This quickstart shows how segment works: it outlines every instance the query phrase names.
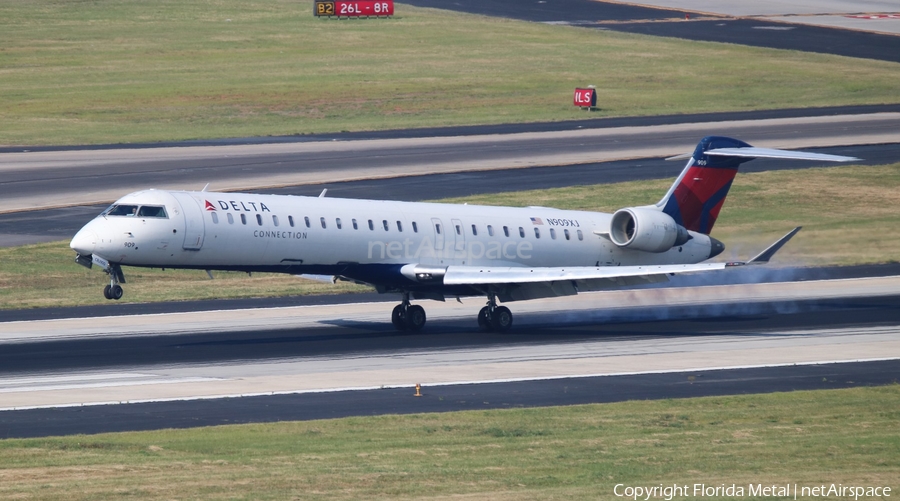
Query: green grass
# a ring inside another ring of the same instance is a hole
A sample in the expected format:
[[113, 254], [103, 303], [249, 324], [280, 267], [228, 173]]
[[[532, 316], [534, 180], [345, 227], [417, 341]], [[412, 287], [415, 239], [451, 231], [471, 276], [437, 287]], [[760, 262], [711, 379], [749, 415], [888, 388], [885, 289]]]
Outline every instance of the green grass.
[[[466, 15], [399, 4], [393, 19], [338, 21], [313, 18], [311, 2], [220, 0], [197, 1], [163, 0], [148, 2], [117, 0], [70, 1], [38, 0], [0, 2], [0, 144], [59, 144], [135, 142], [491, 123], [570, 120], [587, 117], [643, 115], [862, 104], [897, 103], [900, 64], [808, 53], [679, 40]], [[601, 111], [589, 115], [571, 105], [573, 88], [596, 84]]]
[[[338, 499], [478, 499], [501, 500], [613, 499], [613, 485], [729, 484], [828, 484], [890, 486], [895, 493], [900, 486], [900, 435], [896, 431], [900, 412], [900, 385], [885, 387], [560, 407], [371, 417], [82, 436], [0, 441], [0, 499]], [[425, 387], [426, 398], [435, 398]]]
[[[776, 257], [773, 264], [812, 265], [845, 265], [896, 262], [900, 246], [900, 232], [896, 231], [897, 215], [896, 208], [900, 200], [900, 163], [886, 166], [849, 166], [742, 174], [736, 180], [712, 234], [727, 244], [723, 260], [747, 259], [795, 226], [805, 227]], [[0, 249], [0, 309], [87, 305], [105, 303], [100, 291], [106, 276], [96, 270], [88, 270], [74, 263], [74, 256], [66, 241]], [[340, 282], [334, 286], [283, 275], [215, 272], [216, 280], [210, 281], [203, 271], [126, 269], [126, 294], [122, 302], [145, 302], [196, 299], [275, 296], [362, 291], [368, 288]], [[573, 209], [611, 212], [618, 208], [655, 203], [672, 183], [670, 179], [475, 196], [448, 200], [459, 203], [520, 206], [536, 205]]]

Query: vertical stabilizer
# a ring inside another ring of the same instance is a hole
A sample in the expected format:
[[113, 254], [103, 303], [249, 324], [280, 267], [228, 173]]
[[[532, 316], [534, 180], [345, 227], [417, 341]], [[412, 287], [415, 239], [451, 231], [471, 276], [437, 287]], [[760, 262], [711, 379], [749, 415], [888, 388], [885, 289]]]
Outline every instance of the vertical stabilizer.
[[730, 187], [741, 163], [752, 160], [752, 158], [707, 155], [706, 151], [723, 148], [751, 148], [749, 144], [732, 138], [713, 136], [707, 136], [700, 141], [684, 169], [666, 195], [657, 205], [680, 225], [689, 230], [705, 234], [709, 234], [721, 210]]

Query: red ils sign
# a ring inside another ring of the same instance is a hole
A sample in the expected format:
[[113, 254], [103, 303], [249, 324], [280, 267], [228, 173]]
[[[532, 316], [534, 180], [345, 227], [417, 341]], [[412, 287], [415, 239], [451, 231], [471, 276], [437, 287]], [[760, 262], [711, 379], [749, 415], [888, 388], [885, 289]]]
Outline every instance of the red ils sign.
[[596, 107], [596, 92], [594, 88], [576, 88], [575, 90], [573, 102], [575, 106], [591, 108]]

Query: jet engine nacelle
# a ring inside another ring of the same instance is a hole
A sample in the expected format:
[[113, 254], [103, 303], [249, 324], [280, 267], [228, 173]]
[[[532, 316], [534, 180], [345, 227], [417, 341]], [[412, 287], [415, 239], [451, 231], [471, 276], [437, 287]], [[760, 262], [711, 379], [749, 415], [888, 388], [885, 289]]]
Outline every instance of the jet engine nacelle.
[[654, 208], [623, 208], [613, 214], [610, 227], [610, 240], [618, 247], [657, 253], [665, 252], [675, 246], [682, 245], [691, 238], [687, 230], [675, 222], [671, 216]]

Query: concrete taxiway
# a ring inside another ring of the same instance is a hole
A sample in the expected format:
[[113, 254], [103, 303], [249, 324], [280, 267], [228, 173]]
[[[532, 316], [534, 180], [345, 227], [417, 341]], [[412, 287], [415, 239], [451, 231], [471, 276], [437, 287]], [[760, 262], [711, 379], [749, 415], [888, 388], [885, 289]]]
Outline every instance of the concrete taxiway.
[[713, 0], [639, 0], [624, 2], [608, 2], [635, 6], [650, 7], [669, 10], [685, 11], [720, 17], [747, 18], [792, 24], [798, 24], [900, 35], [900, 5], [890, 0], [804, 0], [787, 2], [775, 0], [757, 0], [753, 2], [725, 2]]
[[693, 40], [735, 44], [900, 62], [900, 39], [897, 35], [898, 9], [895, 2], [872, 0], [857, 2], [842, 0], [791, 2], [766, 1], [760, 2], [726, 2], [682, 0], [638, 0], [634, 2], [615, 2], [591, 0], [563, 0], [522, 2], [517, 0], [406, 0], [412, 5], [530, 21]]
[[890, 112], [859, 115], [820, 116], [624, 127], [450, 137], [401, 138], [377, 140], [331, 141], [211, 146], [0, 153], [0, 213], [113, 201], [125, 193], [145, 187], [198, 190], [213, 180], [212, 191], [229, 191], [364, 179], [391, 178], [428, 174], [466, 172], [554, 165], [564, 165], [676, 155], [692, 151], [701, 137], [711, 134], [736, 136], [756, 146], [789, 149], [893, 143], [900, 143], [900, 112]]

